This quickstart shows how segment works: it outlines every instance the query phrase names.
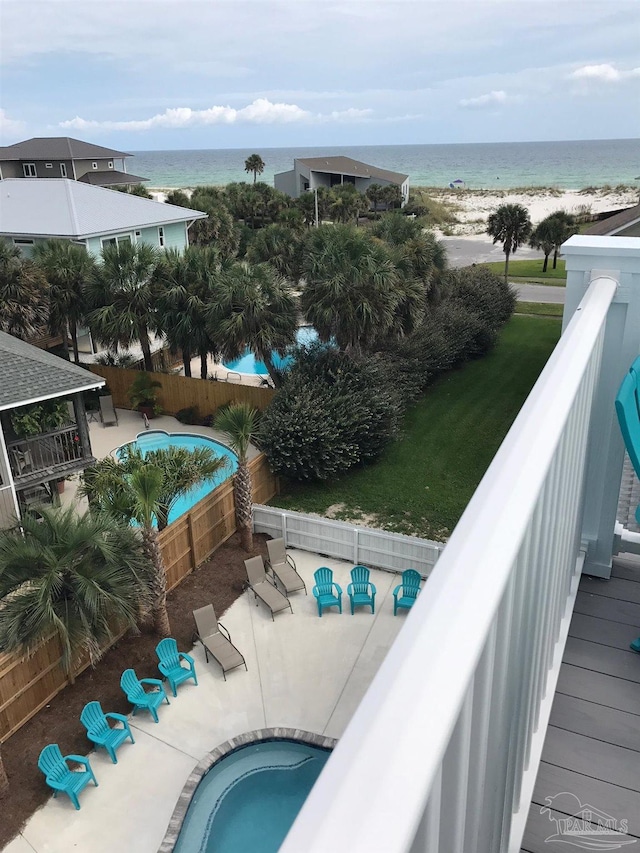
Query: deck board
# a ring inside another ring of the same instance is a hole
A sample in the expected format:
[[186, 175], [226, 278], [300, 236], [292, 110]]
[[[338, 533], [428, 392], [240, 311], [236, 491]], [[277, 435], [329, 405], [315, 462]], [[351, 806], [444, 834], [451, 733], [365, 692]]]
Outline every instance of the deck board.
[[567, 849], [567, 841], [548, 839], [555, 831], [554, 819], [573, 815], [576, 800], [619, 821], [627, 821], [622, 840], [640, 839], [640, 655], [629, 650], [629, 643], [640, 634], [640, 561], [636, 558], [615, 558], [612, 579], [608, 581], [585, 577], [581, 581], [568, 638], [522, 846], [523, 853], [549, 853]]

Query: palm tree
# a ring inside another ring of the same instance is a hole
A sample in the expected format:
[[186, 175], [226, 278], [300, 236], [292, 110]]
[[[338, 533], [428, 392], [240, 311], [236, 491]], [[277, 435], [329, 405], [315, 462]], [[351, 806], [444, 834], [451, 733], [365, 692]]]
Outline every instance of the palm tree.
[[237, 524], [240, 533], [242, 548], [248, 552], [253, 551], [253, 517], [252, 513], [253, 499], [251, 475], [248, 466], [248, 451], [251, 440], [257, 429], [259, 413], [247, 403], [237, 403], [219, 410], [213, 426], [224, 433], [231, 448], [238, 456], [238, 466], [234, 481], [234, 494]]
[[532, 232], [529, 239], [529, 243], [532, 248], [542, 250], [544, 254], [544, 260], [542, 272], [545, 273], [547, 270], [549, 256], [554, 249], [555, 243], [555, 230], [548, 216], [538, 224]]
[[104, 246], [102, 253], [103, 262], [97, 266], [87, 288], [88, 302], [92, 309], [88, 315], [88, 319], [98, 338], [114, 349], [119, 345], [128, 347], [136, 341], [140, 341], [146, 371], [153, 372], [149, 332], [158, 330], [157, 306], [158, 288], [155, 275], [160, 256], [153, 246], [145, 244], [120, 243], [122, 244]]
[[243, 262], [234, 264], [221, 272], [219, 292], [215, 301], [209, 306], [208, 317], [210, 333], [227, 359], [239, 358], [248, 347], [260, 361], [264, 362], [268, 373], [277, 388], [281, 383], [280, 376], [273, 363], [273, 352], [283, 356], [289, 347], [295, 345], [297, 326], [296, 302], [289, 285], [270, 264], [264, 263], [252, 265]]
[[562, 244], [574, 234], [578, 233], [575, 217], [563, 210], [559, 210], [552, 214], [546, 218], [549, 222], [553, 238], [554, 246], [553, 269], [556, 269], [559, 251]]
[[249, 173], [253, 173], [255, 185], [258, 176], [256, 175], [264, 173], [265, 164], [260, 155], [256, 154], [251, 154], [245, 161], [245, 172]]
[[28, 512], [13, 529], [0, 532], [0, 652], [30, 652], [51, 633], [57, 635], [62, 649], [61, 666], [71, 676], [78, 658], [87, 653], [92, 663], [99, 659], [107, 642], [121, 629], [136, 627], [140, 610], [150, 599], [150, 566], [143, 552], [140, 539], [132, 527], [102, 513], [78, 514], [76, 508], [41, 507], [38, 518]]
[[0, 330], [21, 338], [31, 337], [46, 324], [48, 318], [47, 283], [41, 270], [31, 261], [21, 257], [20, 250], [3, 239], [0, 239]]
[[384, 337], [393, 325], [395, 312], [399, 302], [398, 271], [386, 246], [350, 226], [324, 226], [312, 232], [307, 244], [304, 274], [306, 284], [302, 297], [302, 309], [307, 319], [317, 330], [321, 340], [327, 342], [333, 339], [342, 351], [364, 349], [379, 338]]
[[193, 449], [170, 447], [143, 453], [136, 448], [125, 448], [119, 461], [109, 456], [84, 471], [82, 491], [88, 498], [91, 506], [124, 522], [134, 521], [140, 526], [144, 551], [153, 568], [152, 583], [152, 612], [155, 632], [162, 636], [170, 636], [170, 627], [166, 603], [166, 570], [157, 534], [168, 526], [171, 511], [177, 501], [196, 485], [211, 478], [227, 466], [227, 461], [207, 448]]
[[532, 226], [527, 209], [519, 204], [505, 204], [500, 206], [488, 217], [487, 233], [493, 237], [493, 243], [502, 242], [505, 255], [505, 283], [508, 279], [508, 266], [511, 253], [515, 253], [517, 249], [530, 235]]
[[383, 201], [384, 195], [383, 188], [380, 184], [373, 183], [366, 189], [365, 194], [370, 203], [372, 203], [374, 207], [374, 215], [377, 220], [378, 216], [378, 204]]
[[63, 240], [53, 239], [37, 246], [34, 255], [37, 263], [44, 273], [49, 284], [49, 331], [54, 334], [62, 334], [66, 348], [67, 329], [71, 337], [75, 364], [79, 362], [78, 340], [77, 329], [86, 312], [86, 284], [93, 272], [95, 264], [85, 247]]
[[302, 269], [304, 242], [304, 235], [298, 230], [283, 224], [272, 224], [261, 229], [256, 233], [249, 246], [246, 255], [247, 261], [254, 264], [266, 262], [271, 263], [281, 276], [296, 285], [302, 274]]

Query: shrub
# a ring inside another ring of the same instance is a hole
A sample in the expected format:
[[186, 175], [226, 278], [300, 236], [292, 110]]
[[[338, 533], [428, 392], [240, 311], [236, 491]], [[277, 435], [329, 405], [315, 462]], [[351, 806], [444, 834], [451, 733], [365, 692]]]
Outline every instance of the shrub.
[[471, 336], [465, 348], [466, 357], [473, 358], [483, 354], [494, 344], [500, 329], [514, 313], [516, 302], [516, 296], [512, 287], [499, 276], [482, 266], [471, 266], [465, 268], [452, 270], [447, 273], [444, 280], [444, 287], [448, 294], [449, 302], [476, 316], [474, 323], [476, 331]]
[[201, 423], [199, 411], [197, 406], [189, 406], [178, 411], [175, 416], [178, 421], [184, 424], [192, 425]]

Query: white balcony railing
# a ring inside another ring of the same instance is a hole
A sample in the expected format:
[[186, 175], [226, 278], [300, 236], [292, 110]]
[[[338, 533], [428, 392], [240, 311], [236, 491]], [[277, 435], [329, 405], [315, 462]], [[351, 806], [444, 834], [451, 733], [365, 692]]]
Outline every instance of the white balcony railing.
[[427, 853], [500, 853], [519, 849], [584, 554], [580, 540], [585, 474], [594, 393], [599, 379], [606, 323], [617, 283], [604, 275], [593, 282], [462, 517], [405, 624], [284, 842], [281, 853]]

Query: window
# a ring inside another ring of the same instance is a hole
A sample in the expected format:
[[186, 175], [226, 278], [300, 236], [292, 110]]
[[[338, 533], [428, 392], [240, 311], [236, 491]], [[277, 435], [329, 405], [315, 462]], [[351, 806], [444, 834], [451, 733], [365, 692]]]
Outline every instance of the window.
[[52, 163], [46, 163], [45, 166], [45, 168], [50, 169], [52, 168]]
[[97, 170], [98, 168], [98, 163], [94, 161], [93, 163], [92, 161], [92, 168], [93, 170]]
[[113, 169], [114, 167], [113, 161], [109, 161], [108, 163], [108, 167], [109, 169]]
[[162, 249], [165, 245], [165, 243], [164, 228], [160, 226], [158, 229], [159, 245]]
[[35, 163], [23, 163], [23, 171], [24, 177], [37, 177], [36, 167]]
[[65, 178], [67, 177], [67, 173], [66, 164], [64, 163], [60, 163], [60, 169], [61, 177]]
[[103, 238], [101, 241], [102, 247], [109, 246], [115, 246], [126, 243], [132, 243], [131, 235], [118, 235], [113, 237], [107, 238]]
[[13, 243], [18, 246], [27, 245], [34, 245], [34, 241], [31, 239], [24, 239], [14, 238]]

